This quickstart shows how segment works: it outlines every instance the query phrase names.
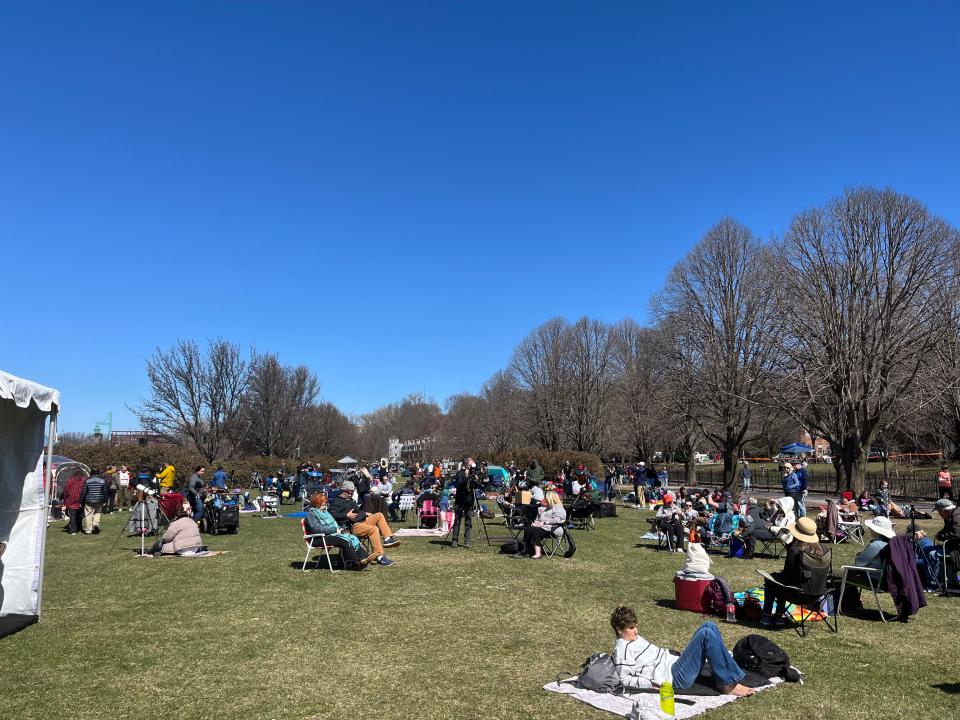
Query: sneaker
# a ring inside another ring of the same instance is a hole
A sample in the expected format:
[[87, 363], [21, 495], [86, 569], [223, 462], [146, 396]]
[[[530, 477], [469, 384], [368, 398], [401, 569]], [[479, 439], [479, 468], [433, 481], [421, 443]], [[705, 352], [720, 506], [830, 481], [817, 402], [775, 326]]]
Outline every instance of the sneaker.
[[464, 549], [470, 549], [471, 545], [468, 543], [464, 543], [464, 544], [460, 546]]
[[396, 563], [385, 555], [382, 555], [381, 557], [377, 559], [377, 564], [384, 566], [390, 566]]
[[366, 565], [377, 560], [377, 556], [373, 553], [369, 553], [366, 557], [361, 559], [360, 562], [361, 564]]
[[396, 539], [393, 535], [383, 539], [382, 543], [384, 547], [394, 547], [400, 545], [400, 539]]
[[93, 529], [93, 534], [100, 534], [101, 531], [99, 526], [95, 526]]

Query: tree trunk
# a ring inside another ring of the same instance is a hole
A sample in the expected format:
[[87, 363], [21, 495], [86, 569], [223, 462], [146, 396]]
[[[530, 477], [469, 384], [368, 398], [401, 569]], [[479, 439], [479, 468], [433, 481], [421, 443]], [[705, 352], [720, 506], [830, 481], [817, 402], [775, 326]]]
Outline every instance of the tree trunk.
[[859, 496], [865, 488], [865, 483], [867, 467], [867, 451], [858, 435], [850, 435], [845, 440], [843, 462], [845, 478], [848, 486], [853, 492], [855, 496]]
[[737, 489], [737, 480], [735, 471], [737, 458], [737, 448], [728, 441], [724, 454], [723, 463], [723, 489], [735, 493]]

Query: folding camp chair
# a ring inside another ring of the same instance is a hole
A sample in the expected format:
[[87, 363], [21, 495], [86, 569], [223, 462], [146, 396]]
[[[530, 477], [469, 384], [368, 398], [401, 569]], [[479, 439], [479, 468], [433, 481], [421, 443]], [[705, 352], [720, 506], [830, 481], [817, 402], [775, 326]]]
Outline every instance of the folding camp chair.
[[[316, 569], [320, 570], [320, 557], [326, 557], [328, 568], [333, 573], [339, 572], [334, 566], [330, 554], [330, 549], [339, 550], [335, 546], [327, 543], [328, 534], [310, 534], [307, 532], [305, 519], [301, 518], [300, 523], [302, 531], [302, 536], [306, 546], [306, 553], [302, 567], [302, 571], [306, 572], [306, 567], [310, 557], [310, 553], [314, 550], [322, 551], [322, 555], [319, 551], [316, 557]], [[313, 540], [318, 538], [322, 541], [320, 546], [313, 546]]]
[[439, 511], [437, 506], [433, 500], [424, 500], [420, 506], [416, 508], [417, 518], [417, 528], [422, 527], [424, 520], [428, 520], [432, 518], [434, 522], [434, 527], [439, 527]]
[[592, 502], [579, 504], [575, 501], [570, 508], [568, 515], [569, 520], [574, 529], [596, 529], [594, 518], [600, 509], [600, 505]]
[[956, 567], [953, 562], [953, 553], [955, 545], [955, 541], [947, 539], [943, 545], [943, 557], [941, 563], [941, 576], [939, 580], [943, 596], [960, 595], [960, 579], [956, 576], [960, 571], [960, 567]]
[[401, 521], [405, 521], [406, 513], [414, 508], [416, 501], [416, 496], [411, 493], [398, 495], [397, 508], [400, 514]]
[[[828, 586], [832, 565], [832, 552], [828, 549], [822, 557], [804, 551], [800, 558], [803, 579], [800, 586], [785, 585], [763, 570], [756, 571], [767, 581], [779, 587], [778, 595], [799, 606], [799, 620], [793, 617], [793, 626], [801, 637], [806, 637], [808, 628], [807, 624], [815, 614], [820, 614], [822, 608], [827, 606], [826, 598], [832, 591]], [[830, 631], [837, 632], [836, 614], [831, 626], [828, 613], [824, 613], [821, 618]]]
[[836, 604], [835, 622], [838, 630], [843, 598], [848, 585], [864, 590], [869, 589], [872, 593], [882, 620], [886, 623], [887, 619], [881, 607], [878, 592], [886, 592], [885, 577], [886, 559], [880, 569], [855, 566], [841, 566], [841, 572], [840, 589]]
[[835, 544], [850, 541], [855, 542], [861, 545], [865, 545], [864, 534], [864, 528], [859, 518], [853, 519], [843, 519], [842, 516], [838, 524], [838, 530], [843, 534], [842, 538], [839, 534], [835, 535], [833, 540]]
[[770, 539], [757, 539], [760, 544], [760, 549], [754, 555], [766, 555], [779, 560], [785, 553], [787, 547], [775, 533]]
[[655, 517], [646, 520], [650, 527], [650, 533], [656, 535], [657, 547], [658, 550], [666, 549], [667, 550], [671, 550], [669, 537], [659, 526], [659, 519]]
[[550, 527], [551, 531], [561, 530], [561, 535], [558, 536], [552, 533], [542, 540], [542, 547], [543, 553], [547, 558], [552, 558], [559, 553], [561, 555], [565, 557], [571, 557], [576, 550], [576, 546], [572, 536], [566, 526], [566, 523], [558, 523]]

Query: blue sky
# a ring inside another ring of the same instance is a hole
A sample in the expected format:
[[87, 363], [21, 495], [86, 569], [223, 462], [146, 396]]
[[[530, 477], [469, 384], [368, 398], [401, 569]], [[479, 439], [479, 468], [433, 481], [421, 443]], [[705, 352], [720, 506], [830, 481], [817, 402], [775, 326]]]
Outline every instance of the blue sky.
[[646, 319], [648, 300], [670, 268], [718, 218], [731, 214], [765, 237], [783, 231], [793, 214], [856, 184], [890, 186], [919, 198], [954, 224], [960, 224], [960, 7], [957, 3], [391, 2], [31, 2], [0, 2], [0, 249], [6, 300], [0, 368], [62, 390], [64, 428], [84, 432], [111, 410], [118, 429], [135, 426], [127, 407], [146, 392], [144, 361], [156, 348], [184, 338], [224, 337], [312, 368], [321, 380], [323, 397], [356, 414], [417, 391], [438, 399], [479, 388], [533, 326], [553, 316]]

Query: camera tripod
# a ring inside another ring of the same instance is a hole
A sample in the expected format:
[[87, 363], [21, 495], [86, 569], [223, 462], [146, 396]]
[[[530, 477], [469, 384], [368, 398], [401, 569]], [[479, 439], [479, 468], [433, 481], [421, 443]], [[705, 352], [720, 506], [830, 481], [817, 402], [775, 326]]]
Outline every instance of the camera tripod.
[[[475, 518], [479, 519], [479, 524], [476, 528], [476, 536], [475, 541], [477, 546], [481, 548], [485, 540], [487, 547], [492, 547], [492, 545], [484, 517], [479, 503], [475, 503], [475, 507], [469, 510], [471, 520]], [[442, 542], [448, 543], [442, 547], [449, 548], [453, 548], [452, 535], [456, 520], [455, 518]]]
[[[139, 517], [140, 555], [146, 555], [145, 538], [149, 533], [145, 531], [147, 524], [147, 500], [153, 496], [146, 495], [143, 499], [137, 501], [130, 511], [131, 519], [136, 513]], [[156, 522], [152, 533], [154, 538], [162, 536], [161, 530], [170, 525], [170, 520], [161, 507], [159, 503], [155, 501], [156, 507]], [[112, 553], [116, 548], [120, 540], [127, 532], [130, 519], [122, 525], [121, 530], [108, 554]]]

